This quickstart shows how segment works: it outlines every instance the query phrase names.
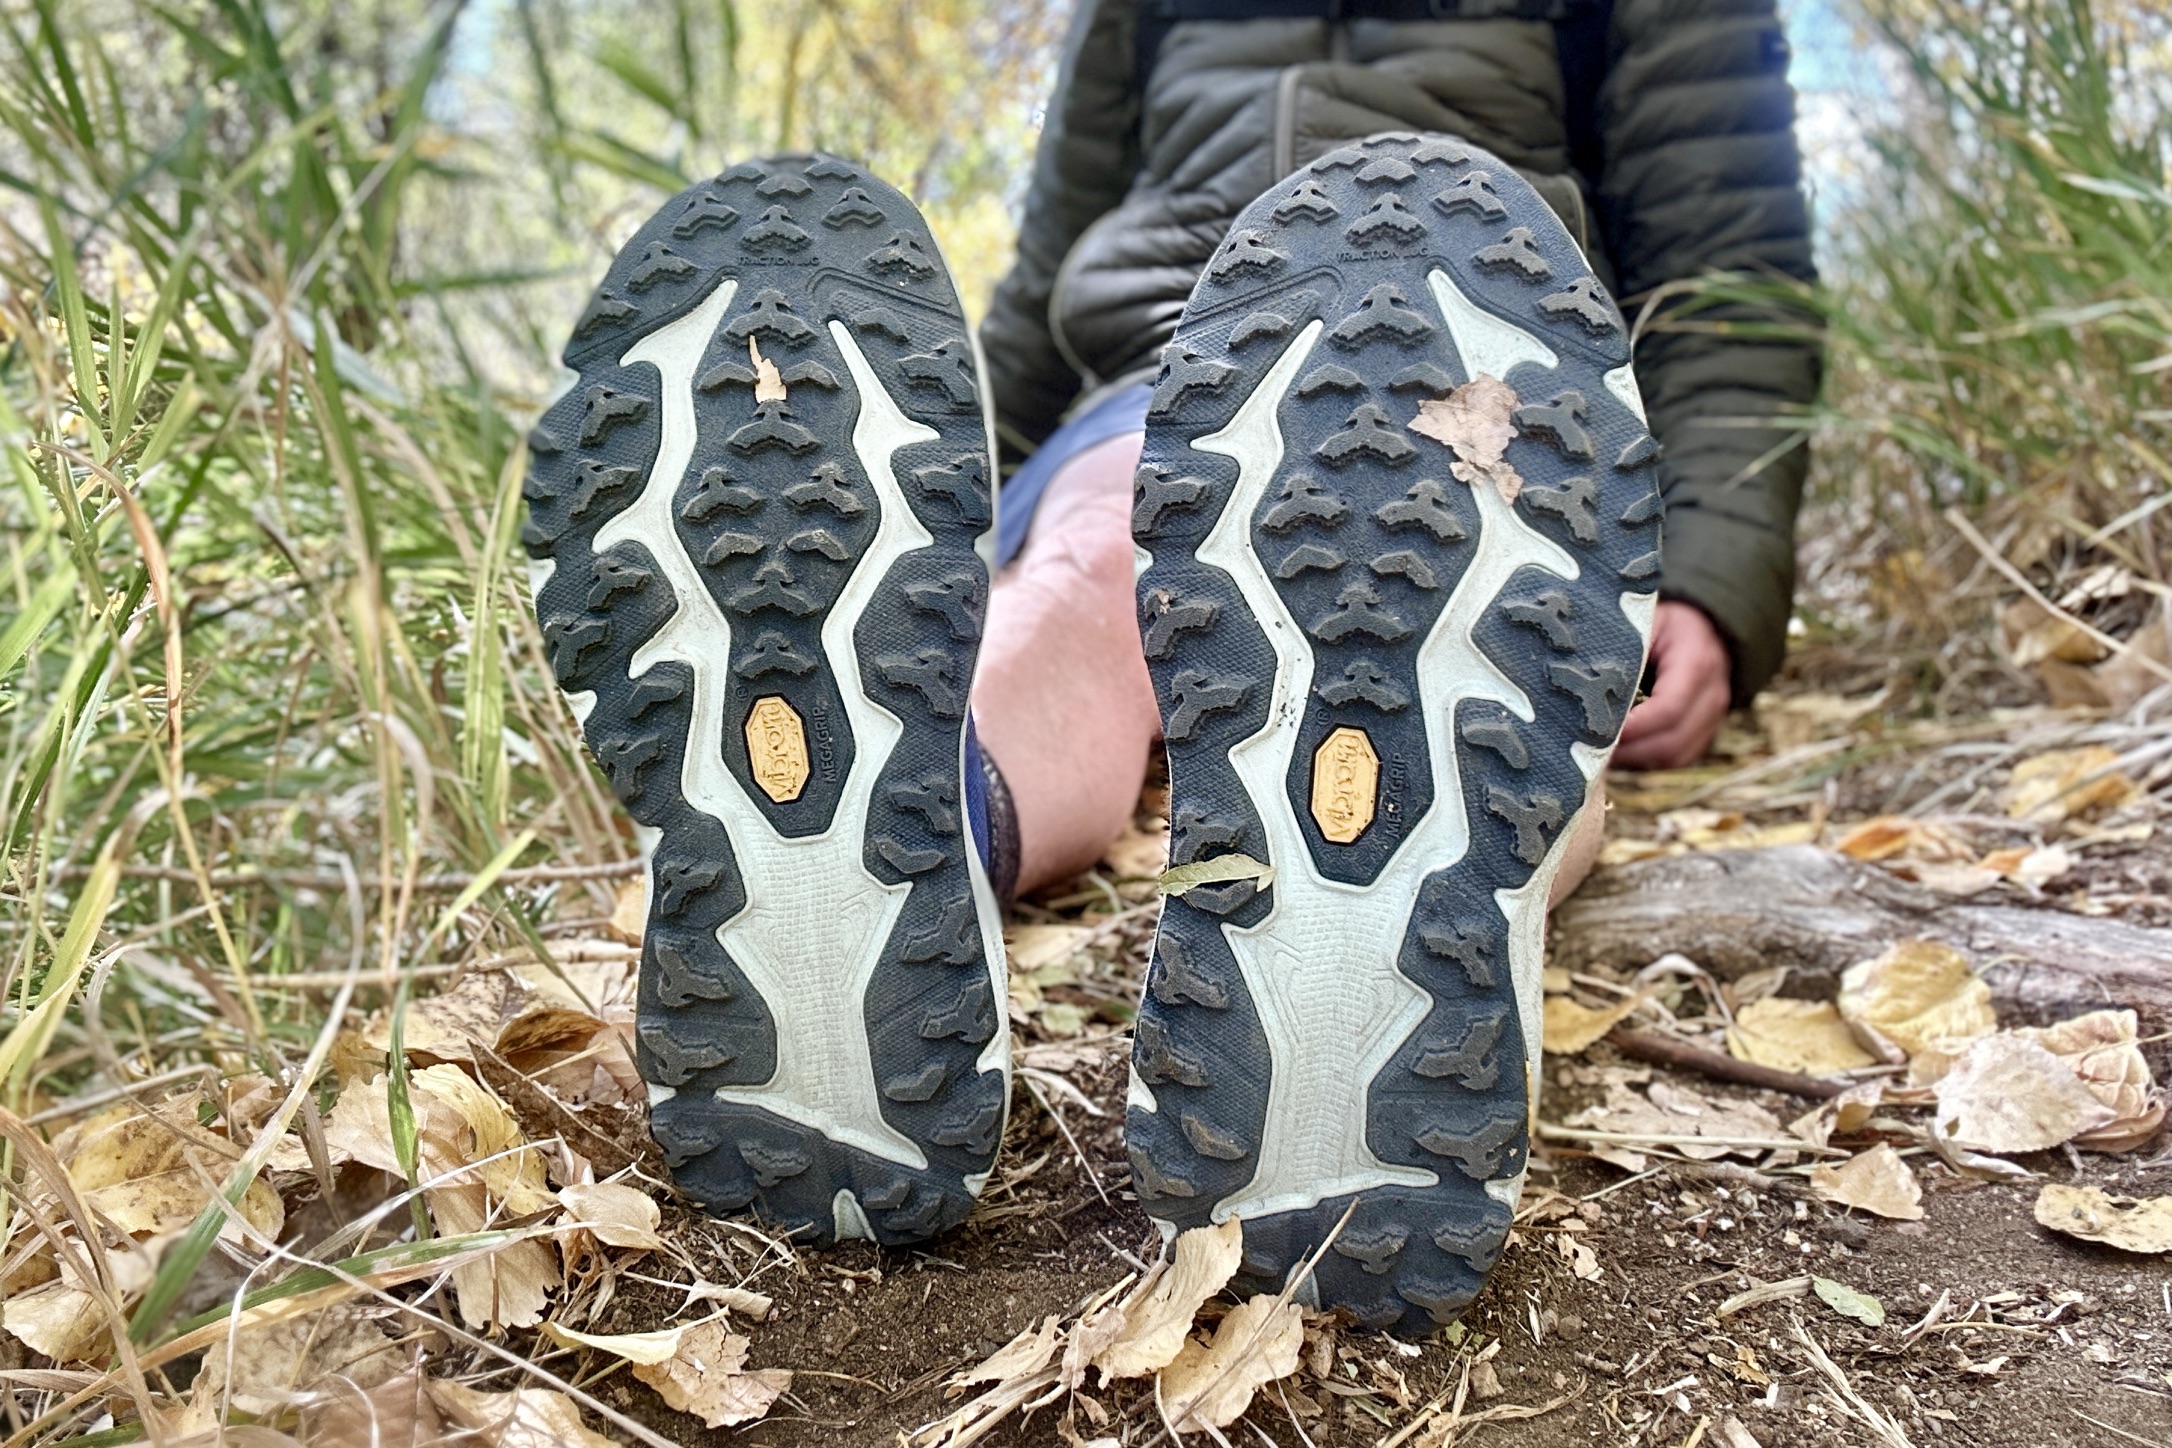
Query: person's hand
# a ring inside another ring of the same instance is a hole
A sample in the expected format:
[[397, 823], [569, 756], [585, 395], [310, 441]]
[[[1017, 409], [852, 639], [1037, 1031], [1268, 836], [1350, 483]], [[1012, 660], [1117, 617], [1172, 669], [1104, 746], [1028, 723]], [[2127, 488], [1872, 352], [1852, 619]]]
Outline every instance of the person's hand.
[[1634, 769], [1680, 769], [1699, 761], [1718, 734], [1731, 701], [1731, 661], [1726, 644], [1708, 617], [1693, 604], [1664, 600], [1656, 607], [1650, 649], [1655, 679], [1649, 696], [1630, 711], [1612, 761], [1622, 767]]

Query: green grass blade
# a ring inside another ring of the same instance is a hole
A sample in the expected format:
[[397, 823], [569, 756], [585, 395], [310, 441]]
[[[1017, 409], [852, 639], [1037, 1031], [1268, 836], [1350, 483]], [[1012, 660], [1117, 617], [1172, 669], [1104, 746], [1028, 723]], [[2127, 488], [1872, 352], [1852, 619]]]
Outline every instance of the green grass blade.
[[4, 680], [26, 654], [31, 644], [50, 624], [75, 591], [76, 577], [73, 567], [63, 558], [52, 561], [52, 570], [39, 585], [25, 608], [0, 631], [0, 682]]
[[93, 349], [86, 304], [76, 272], [73, 244], [61, 226], [56, 206], [48, 196], [41, 196], [41, 210], [49, 243], [53, 285], [62, 316], [78, 405], [92, 436], [94, 455], [102, 459], [108, 456], [107, 436], [96, 357]]

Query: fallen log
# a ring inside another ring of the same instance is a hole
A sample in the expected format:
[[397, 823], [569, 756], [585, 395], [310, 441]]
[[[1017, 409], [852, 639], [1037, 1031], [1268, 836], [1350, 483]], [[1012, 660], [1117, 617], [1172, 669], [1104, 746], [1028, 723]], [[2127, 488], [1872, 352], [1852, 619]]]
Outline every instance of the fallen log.
[[[1635, 969], [1668, 952], [1680, 952], [1724, 980], [1780, 964], [1792, 968], [1787, 994], [1830, 999], [1842, 970], [1904, 938], [1929, 938], [1966, 952], [1990, 986], [2003, 1023], [2040, 1025], [2102, 1007], [2133, 1007], [2146, 1037], [2172, 1030], [2172, 932], [2054, 909], [1944, 896], [1878, 868], [1814, 846], [1798, 845], [1759, 850], [1718, 851], [1657, 858], [1598, 870], [1554, 914], [1548, 949], [1553, 963], [1579, 969], [1595, 964]], [[2165, 1053], [2155, 1046], [2150, 1051], [2162, 1069]]]

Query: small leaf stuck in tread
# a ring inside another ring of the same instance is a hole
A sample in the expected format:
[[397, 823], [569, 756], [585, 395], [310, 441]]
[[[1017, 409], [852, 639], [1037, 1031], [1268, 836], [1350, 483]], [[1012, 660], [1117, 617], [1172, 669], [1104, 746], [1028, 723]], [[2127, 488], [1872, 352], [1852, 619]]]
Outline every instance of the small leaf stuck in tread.
[[1475, 487], [1490, 480], [1506, 502], [1513, 504], [1525, 484], [1518, 471], [1504, 460], [1506, 447], [1518, 434], [1512, 415], [1520, 402], [1515, 391], [1499, 379], [1483, 372], [1442, 399], [1424, 400], [1409, 428], [1444, 444], [1457, 455], [1449, 470], [1460, 480]]

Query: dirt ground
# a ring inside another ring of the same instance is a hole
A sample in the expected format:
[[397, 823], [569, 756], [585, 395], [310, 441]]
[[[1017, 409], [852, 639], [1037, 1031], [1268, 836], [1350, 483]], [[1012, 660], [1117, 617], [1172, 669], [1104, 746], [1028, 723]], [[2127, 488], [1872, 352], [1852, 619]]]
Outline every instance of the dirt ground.
[[[1798, 1322], [1870, 1401], [1891, 1413], [1916, 1444], [2089, 1445], [2172, 1443], [2172, 1270], [2143, 1258], [2052, 1237], [2030, 1219], [2036, 1183], [1989, 1185], [1926, 1169], [1925, 1221], [1891, 1224], [1825, 1206], [1792, 1182], [1778, 1192], [1731, 1187], [1698, 1164], [1659, 1165], [1639, 1179], [1575, 1153], [1539, 1153], [1531, 1188], [1569, 1199], [1563, 1221], [1525, 1228], [1453, 1344], [1443, 1335], [1415, 1345], [1347, 1329], [1333, 1334], [1333, 1371], [1323, 1377], [1316, 1347], [1297, 1379], [1256, 1407], [1231, 1441], [1326, 1447], [1381, 1443], [1455, 1385], [1464, 1358], [1500, 1342], [1490, 1362], [1501, 1395], [1472, 1405], [1565, 1403], [1535, 1418], [1479, 1424], [1458, 1443], [1682, 1445], [1732, 1415], [1766, 1448], [1875, 1442], [1835, 1410], [1792, 1327]], [[946, 1411], [942, 1381], [1050, 1313], [1070, 1314], [1156, 1249], [1158, 1237], [1129, 1192], [1118, 1127], [1124, 1078], [1116, 1041], [1041, 1053], [1078, 1059], [1066, 1073], [1105, 1114], [1090, 1119], [1073, 1104], [1066, 1121], [1082, 1155], [1025, 1092], [983, 1210], [931, 1252], [885, 1252], [860, 1244], [756, 1272], [749, 1284], [777, 1297], [776, 1317], [755, 1331], [754, 1364], [793, 1368], [796, 1386], [765, 1423], [713, 1434], [629, 1381], [596, 1389], [609, 1401], [682, 1442], [778, 1445], [884, 1444]], [[1881, 1330], [1866, 1327], [1805, 1296], [1717, 1315], [1723, 1300], [1750, 1287], [1815, 1273], [1880, 1298], [1890, 1316]], [[2172, 1151], [2123, 1159], [2047, 1155], [2025, 1162], [2050, 1180], [2087, 1182], [2130, 1195], [2172, 1188]], [[1134, 1385], [1094, 1397], [1111, 1416], [1105, 1428], [1077, 1418], [1079, 1436], [1148, 1445], [1162, 1434], [1150, 1397]], [[650, 1327], [678, 1302], [660, 1289], [627, 1285], [599, 1321], [599, 1331]], [[1012, 1446], [1061, 1442], [1060, 1403], [983, 1441]], [[1552, 1243], [1568, 1222], [1597, 1258], [1597, 1277], [1582, 1281]], [[739, 1234], [690, 1218], [684, 1231], [747, 1264]], [[1784, 1117], [1802, 1108], [1785, 1097], [1699, 1083], [1705, 1094], [1758, 1101]], [[1559, 1077], [1597, 1078], [1611, 1053], [1601, 1044], [1584, 1066], [1555, 1065]], [[1574, 1082], [1548, 1096], [1549, 1118], [1592, 1095]], [[1943, 1296], [1948, 1306], [1927, 1332], [1907, 1333]]]
[[[1896, 1123], [1877, 1120], [1841, 1146], [1899, 1145], [1923, 1188], [1923, 1220], [1890, 1222], [1817, 1200], [1794, 1154], [1705, 1162], [1653, 1151], [1634, 1173], [1556, 1140], [1536, 1140], [1520, 1225], [1491, 1282], [1464, 1321], [1417, 1344], [1310, 1315], [1300, 1371], [1268, 1387], [1220, 1441], [1283, 1448], [1445, 1448], [1446, 1443], [1662, 1445], [1666, 1447], [2172, 1445], [2172, 1262], [2085, 1244], [2038, 1227], [2031, 1208], [2044, 1182], [2091, 1184], [2122, 1196], [2172, 1196], [2172, 1132], [2118, 1156], [2055, 1151], [2017, 1159], [2036, 1179], [1995, 1182], [1958, 1175]], [[513, 1348], [678, 1443], [839, 1448], [894, 1444], [967, 1401], [945, 1383], [1053, 1314], [1068, 1320], [1162, 1250], [1131, 1190], [1120, 1136], [1130, 1021], [1154, 926], [1158, 796], [1150, 786], [1137, 831], [1097, 873], [1017, 908], [1017, 923], [1074, 932], [1061, 969], [1021, 972], [1021, 941], [1012, 943], [1018, 1077], [1005, 1147], [980, 1207], [962, 1229], [924, 1251], [792, 1251], [753, 1227], [666, 1204], [663, 1235], [671, 1249], [607, 1271], [568, 1296], [556, 1322], [592, 1334], [644, 1332], [707, 1312], [670, 1282], [734, 1283], [775, 1300], [766, 1320], [731, 1324], [752, 1339], [750, 1367], [790, 1369], [793, 1383], [761, 1422], [720, 1432], [672, 1409], [616, 1360], [517, 1331]], [[1894, 738], [1858, 733], [1844, 752], [1747, 733], [1707, 771], [1619, 781], [1609, 833], [1618, 849], [1740, 847], [1930, 801], [1983, 847], [2028, 834], [1997, 813], [1994, 761], [2061, 742], [2066, 725], [2056, 717]], [[2075, 834], [2072, 867], [2044, 888], [1999, 887], [2002, 902], [2156, 927], [2172, 917], [2172, 843], [2166, 831], [2096, 823]], [[1145, 1448], [1170, 1441], [1149, 1379], [1087, 1386], [977, 1439], [988, 1444]], [[1785, 1123], [1812, 1102], [1626, 1060], [1604, 1039], [1575, 1057], [1548, 1057], [1541, 1122], [1560, 1124], [1619, 1084], [1668, 1079], [1717, 1103], [1755, 1103]], [[437, 1369], [480, 1387], [515, 1385], [502, 1361], [451, 1349]], [[1829, 1304], [1850, 1292], [1874, 1298], [1875, 1327]], [[2170, 773], [2144, 781], [2132, 812], [2152, 816]], [[2162, 1037], [2145, 1045], [2160, 1082], [2172, 1057]], [[630, 1114], [617, 1127], [631, 1145], [641, 1132]], [[1644, 959], [1594, 967], [1635, 973]], [[1750, 1306], [1729, 1300], [1771, 1286]]]

